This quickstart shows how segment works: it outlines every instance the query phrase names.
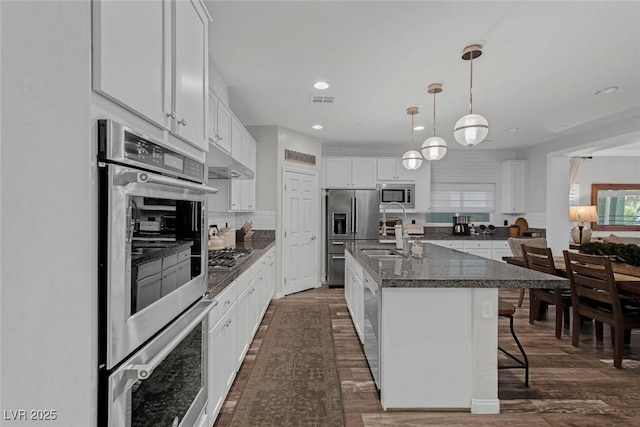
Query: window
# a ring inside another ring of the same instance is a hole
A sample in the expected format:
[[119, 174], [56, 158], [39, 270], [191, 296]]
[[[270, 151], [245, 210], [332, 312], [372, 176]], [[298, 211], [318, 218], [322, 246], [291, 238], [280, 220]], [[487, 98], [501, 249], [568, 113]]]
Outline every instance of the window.
[[495, 183], [433, 183], [431, 189], [431, 212], [436, 213], [463, 213], [468, 216], [470, 213], [485, 212], [493, 212], [495, 209]]

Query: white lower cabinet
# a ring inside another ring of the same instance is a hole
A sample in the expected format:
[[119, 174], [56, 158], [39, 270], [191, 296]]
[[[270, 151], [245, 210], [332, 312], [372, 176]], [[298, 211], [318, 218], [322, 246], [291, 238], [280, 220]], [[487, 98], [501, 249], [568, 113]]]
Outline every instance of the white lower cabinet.
[[209, 315], [208, 350], [208, 425], [213, 425], [217, 417], [256, 332], [272, 297], [275, 285], [275, 248], [272, 248], [258, 260], [222, 292], [215, 298], [218, 302]]
[[511, 252], [507, 243], [507, 241], [499, 240], [429, 240], [424, 242], [457, 250], [475, 255], [494, 260], [501, 261], [503, 256], [511, 256]]
[[347, 306], [354, 324], [356, 331], [361, 343], [364, 343], [363, 326], [364, 328], [364, 296], [363, 273], [363, 269], [348, 252], [345, 252], [345, 298], [347, 301]]

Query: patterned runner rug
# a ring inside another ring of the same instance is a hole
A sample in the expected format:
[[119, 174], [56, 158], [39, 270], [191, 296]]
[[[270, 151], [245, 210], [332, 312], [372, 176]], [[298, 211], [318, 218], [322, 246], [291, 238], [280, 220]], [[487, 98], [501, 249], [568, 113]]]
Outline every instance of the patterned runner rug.
[[329, 307], [325, 304], [277, 305], [271, 322], [261, 345], [245, 388], [237, 403], [231, 424], [235, 427], [276, 426], [314, 426], [341, 427], [345, 425], [333, 338]]

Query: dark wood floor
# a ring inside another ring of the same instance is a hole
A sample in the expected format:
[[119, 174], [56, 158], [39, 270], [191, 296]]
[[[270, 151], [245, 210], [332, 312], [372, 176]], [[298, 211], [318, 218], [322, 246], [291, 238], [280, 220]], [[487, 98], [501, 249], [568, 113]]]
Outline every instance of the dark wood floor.
[[[329, 303], [331, 307], [332, 324], [347, 427], [406, 426], [582, 426], [640, 426], [640, 331], [634, 331], [630, 346], [625, 348], [624, 370], [613, 369], [610, 336], [606, 326], [604, 342], [596, 342], [592, 325], [584, 323], [581, 345], [578, 349], [572, 346], [568, 328], [564, 328], [562, 340], [554, 338], [554, 317], [551, 309], [548, 319], [531, 326], [528, 322], [528, 309], [527, 302], [516, 312], [515, 329], [527, 352], [530, 363], [530, 388], [523, 388], [523, 370], [500, 370], [499, 375], [499, 397], [501, 401], [501, 415], [474, 415], [464, 412], [382, 411], [367, 364], [346, 307], [343, 289], [319, 288], [272, 301], [215, 425], [221, 427], [229, 424], [235, 404], [241, 393], [270, 320], [274, 305], [301, 302], [316, 302]], [[499, 340], [504, 347], [515, 350], [508, 328], [508, 320], [500, 319]], [[500, 297], [515, 303], [518, 297], [518, 291], [500, 290]]]

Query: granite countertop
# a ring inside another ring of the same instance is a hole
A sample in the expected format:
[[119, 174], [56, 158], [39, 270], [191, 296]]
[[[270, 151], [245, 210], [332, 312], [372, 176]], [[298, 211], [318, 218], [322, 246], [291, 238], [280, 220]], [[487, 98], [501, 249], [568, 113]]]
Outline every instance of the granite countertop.
[[[472, 235], [453, 235], [451, 227], [436, 227], [424, 226], [424, 234], [416, 237], [423, 241], [428, 240], [477, 240], [500, 241], [506, 240], [510, 237], [509, 234], [508, 227], [496, 227], [493, 234], [487, 234], [486, 232], [482, 232]], [[527, 230], [541, 234], [537, 237], [546, 237], [546, 229], [541, 229], [531, 228]], [[395, 235], [390, 235], [385, 237], [380, 236], [380, 241], [391, 242], [395, 241]], [[520, 238], [528, 238], [525, 236], [517, 236]]]
[[462, 252], [431, 244], [424, 244], [424, 255], [422, 259], [408, 257], [394, 258], [371, 258], [361, 251], [368, 248], [391, 249], [389, 245], [370, 240], [364, 241], [346, 242], [345, 247], [375, 280], [383, 287], [435, 287], [458, 288], [568, 288], [570, 283], [566, 279]]
[[235, 266], [230, 270], [217, 270], [209, 269], [208, 274], [208, 285], [207, 292], [210, 299], [219, 294], [230, 284], [244, 272], [248, 269], [270, 249], [275, 245], [275, 237], [268, 238], [252, 239], [251, 243], [244, 243], [240, 242], [236, 243], [236, 248], [249, 248], [253, 249], [250, 255], [240, 258]]
[[148, 244], [150, 243], [141, 243], [132, 248], [131, 261], [132, 268], [140, 264], [164, 257], [187, 249], [193, 245], [193, 241], [177, 241], [175, 242], [163, 242]]

